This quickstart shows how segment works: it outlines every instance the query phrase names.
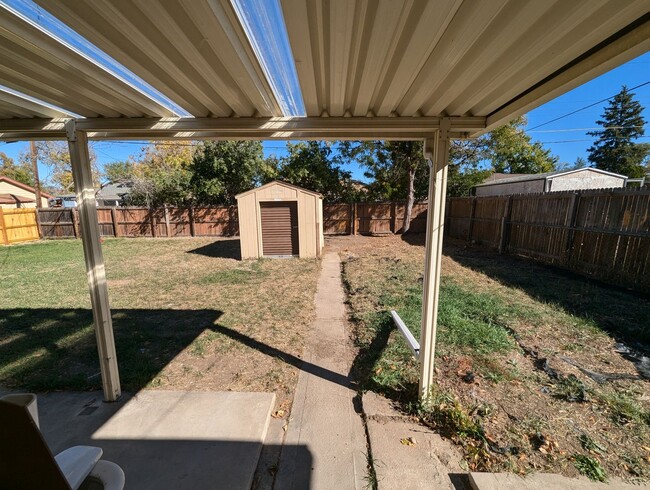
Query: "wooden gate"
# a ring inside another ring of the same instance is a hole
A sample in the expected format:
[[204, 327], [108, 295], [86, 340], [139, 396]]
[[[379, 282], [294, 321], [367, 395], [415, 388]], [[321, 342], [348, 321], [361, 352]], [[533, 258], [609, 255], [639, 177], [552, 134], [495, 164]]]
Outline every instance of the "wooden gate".
[[299, 255], [298, 238], [297, 202], [260, 202], [263, 256]]
[[0, 208], [0, 240], [4, 245], [40, 239], [35, 209], [15, 208]]

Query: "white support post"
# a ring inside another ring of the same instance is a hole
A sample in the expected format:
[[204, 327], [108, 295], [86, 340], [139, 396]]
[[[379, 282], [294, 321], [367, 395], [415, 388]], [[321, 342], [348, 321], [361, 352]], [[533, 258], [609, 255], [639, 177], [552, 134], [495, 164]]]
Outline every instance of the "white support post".
[[75, 121], [71, 120], [66, 123], [66, 129], [80, 224], [80, 232], [82, 240], [96, 336], [105, 402], [117, 401], [121, 394], [119, 375], [108, 294], [103, 256], [102, 252], [96, 206], [95, 194], [89, 157], [86, 133], [77, 129]]
[[439, 130], [433, 139], [425, 141], [424, 152], [430, 164], [430, 172], [427, 219], [423, 293], [422, 318], [420, 341], [420, 365], [421, 369], [419, 391], [421, 401], [428, 402], [434, 380], [434, 364], [436, 340], [437, 319], [441, 273], [442, 245], [443, 240], [446, 192], [450, 142], [450, 120], [443, 119]]

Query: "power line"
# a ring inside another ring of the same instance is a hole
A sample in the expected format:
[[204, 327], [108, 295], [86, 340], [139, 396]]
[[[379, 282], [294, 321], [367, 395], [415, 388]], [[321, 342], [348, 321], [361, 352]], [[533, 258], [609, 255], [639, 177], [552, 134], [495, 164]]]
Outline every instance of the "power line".
[[[615, 94], [611, 96], [593, 103], [571, 112], [553, 119], [529, 129], [529, 131], [533, 130], [551, 123], [567, 117], [599, 104], [607, 101], [613, 98], [619, 94]], [[650, 80], [643, 83], [633, 87], [629, 88], [628, 91], [631, 91], [644, 86], [650, 84]]]

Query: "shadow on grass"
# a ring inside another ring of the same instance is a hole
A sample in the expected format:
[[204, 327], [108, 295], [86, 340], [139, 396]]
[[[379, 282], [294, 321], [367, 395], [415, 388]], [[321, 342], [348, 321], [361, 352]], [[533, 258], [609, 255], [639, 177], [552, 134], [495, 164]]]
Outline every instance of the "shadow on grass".
[[406, 403], [417, 399], [418, 387], [416, 383], [406, 383], [402, 382], [397, 388], [384, 383], [378, 382], [375, 378], [377, 365], [388, 345], [389, 339], [395, 327], [390, 316], [386, 315], [378, 325], [370, 343], [360, 348], [352, 364], [350, 371], [349, 376], [362, 391], [371, 391], [380, 394], [393, 401], [400, 404]]
[[[90, 390], [102, 388], [91, 309], [48, 309], [0, 309], [0, 384], [6, 389], [25, 389], [33, 391], [68, 390]], [[206, 330], [221, 334], [239, 343], [331, 382], [349, 387], [348, 378], [297, 357], [239, 332], [216, 323], [223, 313], [217, 310], [169, 310], [113, 309], [112, 314], [117, 356], [123, 390], [134, 392], [149, 386], [164, 367]]]
[[[446, 240], [443, 253], [460, 264], [473, 270], [484, 274], [506, 286], [522, 290], [539, 302], [555, 305], [566, 312], [589, 320], [616, 339], [628, 345], [647, 350], [650, 345], [650, 295], [629, 291], [552, 266], [521, 258], [499, 254], [491, 250], [474, 246], [468, 246], [458, 241]], [[407, 235], [401, 238], [414, 246], [424, 246], [425, 240], [423, 235]]]
[[[100, 389], [101, 384], [91, 309], [26, 309], [0, 309], [0, 383], [6, 387], [43, 391], [67, 389], [81, 390]], [[136, 391], [148, 385], [163, 368], [205, 330], [211, 328], [223, 312], [216, 310], [170, 310], [114, 309], [112, 313], [115, 339], [122, 386], [126, 391]]]
[[241, 260], [240, 240], [238, 239], [231, 239], [219, 240], [204, 246], [188, 251], [187, 253], [202, 255], [215, 258], [223, 258]]

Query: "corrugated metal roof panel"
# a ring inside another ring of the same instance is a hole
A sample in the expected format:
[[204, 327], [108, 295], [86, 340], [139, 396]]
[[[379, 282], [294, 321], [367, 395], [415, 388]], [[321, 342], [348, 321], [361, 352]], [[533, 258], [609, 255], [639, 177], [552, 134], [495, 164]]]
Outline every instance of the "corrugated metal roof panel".
[[241, 26], [236, 14], [228, 0], [199, 1], [193, 0], [76, 0], [72, 2], [52, 2], [37, 0], [37, 3], [127, 68], [196, 117], [217, 116], [282, 116], [281, 111], [260, 65]]
[[570, 65], [591, 50], [648, 13], [647, 0], [577, 0], [573, 1], [503, 0], [380, 0], [373, 2], [366, 0], [281, 0], [308, 116], [378, 115], [427, 116], [461, 115], [488, 116], [536, 85]]
[[[86, 57], [64, 45], [27, 20], [0, 6], [0, 84], [27, 95], [77, 114], [88, 117], [104, 116], [109, 117], [129, 116], [134, 117], [162, 117], [174, 115], [170, 111], [152, 100], [141, 92], [119, 80]], [[27, 116], [41, 116], [37, 110]]]

